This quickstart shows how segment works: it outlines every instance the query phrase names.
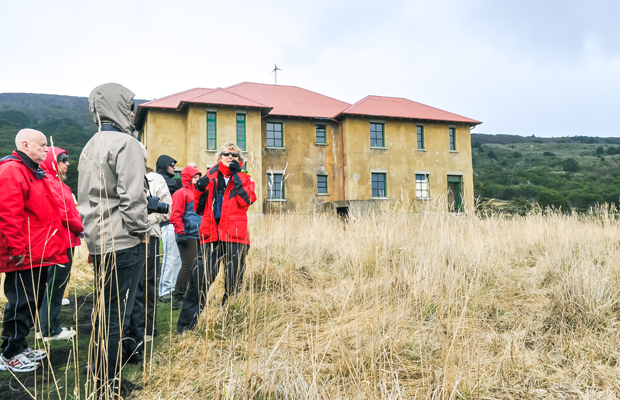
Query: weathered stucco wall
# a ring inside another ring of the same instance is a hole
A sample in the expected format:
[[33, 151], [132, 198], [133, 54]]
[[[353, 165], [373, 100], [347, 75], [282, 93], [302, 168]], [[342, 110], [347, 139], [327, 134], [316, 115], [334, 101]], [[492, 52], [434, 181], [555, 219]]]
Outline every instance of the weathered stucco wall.
[[[215, 165], [216, 150], [207, 150], [207, 111], [216, 113], [216, 149], [220, 148], [226, 142], [236, 142], [236, 117], [238, 112], [246, 115], [246, 150], [243, 154], [247, 164], [248, 171], [256, 182], [256, 193], [258, 198], [262, 199], [262, 175], [260, 171], [262, 162], [261, 145], [261, 114], [259, 110], [251, 110], [228, 107], [212, 107], [190, 106], [180, 111], [172, 110], [149, 110], [144, 130], [144, 141], [149, 157], [149, 163], [154, 169], [157, 158], [162, 154], [167, 154], [177, 160], [177, 166], [182, 168], [189, 162], [195, 162], [201, 172], [205, 172], [208, 166]], [[249, 210], [254, 213], [262, 213], [262, 202], [257, 201]]]
[[[297, 210], [297, 211], [322, 210], [325, 202], [339, 200], [342, 196], [342, 173], [335, 161], [339, 158], [340, 136], [338, 124], [332, 121], [280, 118], [265, 118], [262, 125], [263, 155], [263, 191], [264, 195], [261, 199], [265, 206], [265, 211]], [[268, 171], [285, 171], [285, 201], [276, 201], [268, 200]], [[267, 125], [270, 122], [282, 123], [283, 131], [283, 149], [266, 147], [267, 139]], [[317, 175], [326, 175], [328, 184], [328, 195], [317, 194]], [[326, 144], [316, 144], [316, 124], [326, 125]]]
[[[430, 122], [424, 122], [425, 150], [417, 150], [417, 123], [408, 120], [378, 119], [355, 117], [347, 117], [343, 120], [344, 144], [346, 157], [345, 172], [345, 192], [348, 200], [367, 200], [372, 198], [371, 181], [371, 170], [386, 173], [387, 198], [392, 202], [399, 201], [417, 208], [425, 207], [424, 201], [415, 200], [415, 172], [429, 172], [430, 197], [447, 196], [447, 174], [462, 174], [462, 188], [465, 208], [471, 210], [473, 206], [473, 176], [471, 156], [470, 131], [468, 125]], [[370, 148], [370, 121], [384, 123], [385, 148]], [[456, 151], [450, 151], [448, 127], [456, 127]]]

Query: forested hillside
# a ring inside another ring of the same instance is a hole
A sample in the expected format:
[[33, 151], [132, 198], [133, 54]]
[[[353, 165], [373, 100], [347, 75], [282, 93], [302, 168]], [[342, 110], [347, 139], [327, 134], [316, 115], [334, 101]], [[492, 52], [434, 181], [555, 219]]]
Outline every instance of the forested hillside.
[[584, 211], [598, 203], [613, 203], [618, 206], [620, 195], [620, 139], [591, 137], [542, 138], [501, 135], [490, 135], [472, 134], [473, 164], [476, 196], [480, 196], [484, 204], [494, 204], [483, 201], [489, 198], [505, 200], [499, 203], [501, 211], [514, 212], [525, 212], [535, 201], [543, 207], [551, 206]]

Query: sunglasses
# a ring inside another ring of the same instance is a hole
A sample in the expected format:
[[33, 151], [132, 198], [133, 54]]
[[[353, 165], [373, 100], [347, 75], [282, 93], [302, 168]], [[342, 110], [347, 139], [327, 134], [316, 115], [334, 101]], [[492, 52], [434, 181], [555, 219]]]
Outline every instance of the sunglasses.
[[60, 158], [57, 160], [59, 163], [68, 163], [68, 156], [65, 156]]
[[237, 152], [222, 152], [221, 155], [222, 157], [226, 157], [231, 156], [234, 158], [239, 158], [239, 153]]

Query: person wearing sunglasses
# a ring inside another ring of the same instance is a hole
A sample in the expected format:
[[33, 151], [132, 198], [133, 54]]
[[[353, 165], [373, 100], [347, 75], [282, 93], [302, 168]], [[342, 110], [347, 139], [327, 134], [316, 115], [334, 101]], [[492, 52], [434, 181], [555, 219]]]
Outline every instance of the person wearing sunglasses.
[[220, 259], [224, 263], [225, 283], [225, 291], [222, 301], [223, 307], [229, 298], [241, 291], [245, 266], [245, 260], [250, 243], [247, 219], [248, 207], [256, 201], [255, 183], [249, 174], [242, 171], [244, 158], [238, 146], [231, 142], [224, 144], [216, 154], [216, 164], [195, 184], [194, 203], [196, 213], [202, 216], [200, 230], [201, 246], [198, 257], [177, 323], [177, 331], [181, 333], [196, 326], [200, 314], [205, 307], [208, 290], [218, 273], [220, 266]]
[[48, 267], [47, 286], [40, 308], [40, 328], [36, 334], [37, 338], [41, 338], [45, 341], [54, 340], [67, 340], [72, 338], [76, 333], [73, 329], [69, 330], [61, 326], [60, 313], [64, 292], [70, 278], [72, 263], [75, 250], [81, 243], [80, 237], [83, 237], [83, 227], [81, 217], [77, 209], [71, 189], [64, 182], [69, 164], [69, 160], [66, 151], [58, 147], [49, 147], [47, 156], [40, 166], [46, 173], [51, 183], [56, 202], [60, 212], [67, 249], [68, 262], [63, 264], [55, 264]]

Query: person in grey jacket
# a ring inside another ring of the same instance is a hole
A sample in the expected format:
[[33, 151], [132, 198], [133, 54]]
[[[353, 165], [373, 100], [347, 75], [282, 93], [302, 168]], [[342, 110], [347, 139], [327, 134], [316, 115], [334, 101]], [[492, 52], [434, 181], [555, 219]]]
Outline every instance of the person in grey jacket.
[[147, 184], [145, 180], [145, 164], [142, 149], [131, 126], [134, 93], [119, 84], [109, 83], [94, 88], [89, 97], [89, 110], [99, 130], [88, 142], [81, 153], [78, 170], [78, 209], [83, 218], [85, 239], [95, 271], [94, 322], [94, 341], [91, 345], [92, 356], [90, 369], [99, 395], [104, 395], [105, 391], [113, 391], [122, 396], [128, 395], [139, 387], [121, 377], [123, 350], [121, 343], [121, 333], [128, 322], [133, 305], [140, 274], [145, 268], [146, 256], [146, 237], [152, 228], [147, 216]]

